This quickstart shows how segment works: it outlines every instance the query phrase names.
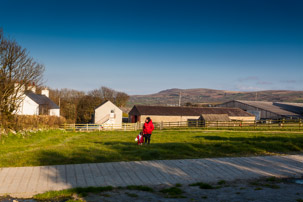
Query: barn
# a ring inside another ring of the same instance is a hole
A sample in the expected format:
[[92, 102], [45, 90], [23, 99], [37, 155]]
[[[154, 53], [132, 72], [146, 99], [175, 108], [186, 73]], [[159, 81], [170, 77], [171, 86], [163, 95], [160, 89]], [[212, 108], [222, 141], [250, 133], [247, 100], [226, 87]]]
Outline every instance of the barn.
[[153, 122], [181, 122], [191, 120], [197, 120], [203, 115], [211, 115], [209, 114], [217, 115], [216, 117], [222, 118], [222, 116], [218, 116], [224, 114], [228, 116], [229, 120], [250, 121], [255, 121], [255, 116], [251, 114], [240, 109], [234, 108], [209, 107], [181, 107], [159, 106], [155, 106], [135, 105], [129, 113], [129, 118], [130, 122], [134, 123], [139, 122], [144, 122], [145, 118], [150, 116]]
[[199, 118], [199, 123], [203, 124], [202, 125], [202, 126], [206, 126], [206, 123], [209, 122], [208, 126], [227, 126], [229, 125], [225, 123], [229, 123], [231, 120], [227, 114], [202, 114]]
[[256, 120], [267, 119], [298, 119], [303, 118], [303, 103], [278, 102], [256, 101], [253, 101], [234, 100], [216, 106], [221, 107], [226, 107], [239, 108], [256, 116]]

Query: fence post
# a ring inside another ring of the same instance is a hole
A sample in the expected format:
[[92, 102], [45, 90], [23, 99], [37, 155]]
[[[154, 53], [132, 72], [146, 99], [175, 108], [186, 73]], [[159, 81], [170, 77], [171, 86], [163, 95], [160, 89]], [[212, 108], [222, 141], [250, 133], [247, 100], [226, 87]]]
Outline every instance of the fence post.
[[86, 124], [86, 130], [88, 133], [88, 124]]
[[301, 127], [302, 121], [303, 120], [299, 119], [299, 130], [301, 130]]

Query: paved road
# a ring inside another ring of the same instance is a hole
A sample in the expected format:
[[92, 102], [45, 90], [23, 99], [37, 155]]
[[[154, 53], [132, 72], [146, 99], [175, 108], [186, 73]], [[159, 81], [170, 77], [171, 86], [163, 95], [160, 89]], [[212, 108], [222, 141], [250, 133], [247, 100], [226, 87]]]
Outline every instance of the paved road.
[[239, 179], [253, 179], [272, 176], [279, 177], [301, 177], [303, 174], [303, 155], [289, 155], [285, 156], [244, 157], [228, 158], [211, 158], [201, 159], [169, 160], [141, 161], [127, 162], [102, 163], [88, 164], [60, 165], [52, 166], [0, 168], [0, 195], [8, 194], [17, 197], [29, 197], [35, 194], [53, 190], [60, 190], [75, 187], [102, 186], [152, 185], [165, 184], [174, 184], [179, 183], [183, 184], [201, 181], [210, 183], [222, 180], [231, 181]]

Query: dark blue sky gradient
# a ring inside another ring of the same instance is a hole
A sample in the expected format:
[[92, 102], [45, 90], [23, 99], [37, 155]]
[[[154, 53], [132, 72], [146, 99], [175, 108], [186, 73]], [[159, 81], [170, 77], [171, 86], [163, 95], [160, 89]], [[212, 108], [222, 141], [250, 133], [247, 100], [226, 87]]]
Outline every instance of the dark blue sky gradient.
[[8, 36], [15, 39], [30, 51], [31, 55], [46, 66], [45, 74], [46, 84], [53, 88], [72, 88], [80, 90], [90, 90], [104, 85], [133, 94], [146, 94], [169, 88], [209, 88], [229, 90], [251, 90], [282, 89], [303, 90], [303, 1], [299, 0], [247, 0], [235, 1], [217, 0], [207, 1], [173, 0], [151, 1], [145, 0], [135, 1], [131, 0], [115, 1], [57, 1], [53, 0], [33, 1], [0, 0], [0, 25]]

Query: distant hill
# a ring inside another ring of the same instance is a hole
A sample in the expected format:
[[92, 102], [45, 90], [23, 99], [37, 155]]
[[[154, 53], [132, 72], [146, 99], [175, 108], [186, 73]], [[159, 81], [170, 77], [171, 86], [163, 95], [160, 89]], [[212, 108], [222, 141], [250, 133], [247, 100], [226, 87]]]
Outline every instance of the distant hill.
[[269, 101], [292, 102], [303, 102], [303, 91], [277, 90], [257, 91], [251, 92], [229, 91], [209, 89], [199, 88], [197, 89], [170, 89], [161, 91], [155, 94], [145, 95], [134, 95], [130, 97], [129, 106], [133, 106], [134, 104], [155, 105], [178, 105], [179, 95], [181, 91], [182, 101], [182, 105], [185, 105], [186, 103], [199, 104], [201, 105], [206, 104], [216, 104], [232, 100], [246, 100], [251, 101], [255, 100], [264, 101]]

